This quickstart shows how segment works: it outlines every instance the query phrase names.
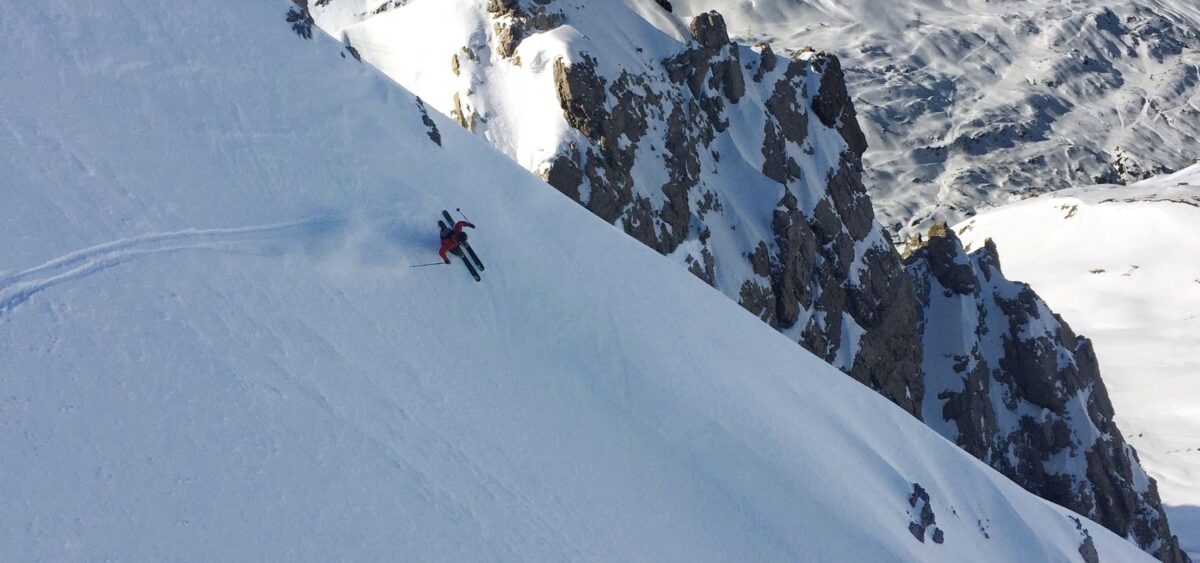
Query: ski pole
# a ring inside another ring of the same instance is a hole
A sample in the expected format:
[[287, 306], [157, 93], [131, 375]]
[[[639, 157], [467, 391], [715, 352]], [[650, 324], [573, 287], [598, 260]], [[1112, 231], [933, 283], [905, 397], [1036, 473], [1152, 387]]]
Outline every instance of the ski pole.
[[466, 220], [469, 222], [473, 223], [461, 210], [460, 208], [456, 208], [456, 212], [457, 210], [464, 218]]
[[411, 268], [416, 268], [432, 266], [446, 265], [448, 263], [444, 262], [434, 262], [436, 263], [431, 263], [415, 265], [411, 266]]

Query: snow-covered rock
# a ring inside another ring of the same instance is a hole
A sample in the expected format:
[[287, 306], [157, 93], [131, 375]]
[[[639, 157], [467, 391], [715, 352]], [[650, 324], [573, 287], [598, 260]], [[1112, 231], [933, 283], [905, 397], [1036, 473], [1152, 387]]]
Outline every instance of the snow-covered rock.
[[331, 0], [311, 9], [319, 25], [352, 46], [371, 63], [588, 209], [678, 263], [802, 345], [918, 416], [922, 394], [917, 303], [887, 233], [877, 221], [862, 181], [861, 153], [866, 147], [837, 57], [820, 52], [777, 57], [768, 47], [731, 44], [721, 14], [707, 12], [682, 23], [652, 0], [593, 2], [553, 0], [394, 2], [369, 11], [360, 0]]
[[[0, 93], [0, 311], [0, 552], [5, 560], [261, 561], [402, 560], [426, 561], [609, 560], [1077, 561], [1087, 554], [1118, 562], [1147, 559], [1127, 541], [1033, 496], [948, 443], [907, 414], [796, 346], [681, 269], [615, 230], [395, 86], [319, 33], [304, 41], [289, 29], [283, 2], [108, 0], [97, 2], [0, 3], [0, 69], [8, 79]], [[473, 242], [489, 266], [480, 285], [458, 267], [409, 268], [435, 259], [437, 210], [457, 204], [478, 222]]]
[[955, 227], [964, 243], [978, 247], [990, 237], [1004, 257], [1005, 272], [1029, 282], [1054, 310], [1071, 320], [1071, 325], [1092, 340], [1122, 431], [1137, 451], [1146, 471], [1155, 478], [1174, 531], [1194, 560], [1200, 557], [1200, 450], [1195, 442], [1200, 435], [1200, 255], [1200, 165], [1129, 186], [1106, 185], [1068, 189], [989, 210]]
[[732, 38], [745, 43], [767, 42], [784, 58], [809, 46], [839, 54], [871, 148], [866, 154], [865, 179], [884, 225], [905, 236], [924, 231], [933, 221], [959, 222], [981, 207], [1040, 192], [1104, 182], [1128, 183], [1190, 164], [1198, 152], [1200, 135], [1200, 4], [1192, 0], [1059, 0], [956, 1], [922, 0], [673, 0], [674, 13], [682, 19], [714, 9], [725, 15]]
[[1090, 341], [1074, 332], [1028, 285], [1007, 280], [1002, 271], [996, 246], [989, 240], [969, 255], [953, 231], [942, 223], [914, 242], [905, 263], [924, 305], [924, 370], [927, 376], [923, 407], [925, 423], [1030, 491], [1098, 521], [1166, 562], [1185, 561], [1176, 539], [1172, 535], [1154, 482], [1145, 475], [1132, 448], [1126, 444], [1113, 419], [1114, 414]]

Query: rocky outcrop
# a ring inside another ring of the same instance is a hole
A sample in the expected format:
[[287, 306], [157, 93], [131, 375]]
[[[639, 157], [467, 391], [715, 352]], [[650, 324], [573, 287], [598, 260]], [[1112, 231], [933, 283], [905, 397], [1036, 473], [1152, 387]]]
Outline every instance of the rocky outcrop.
[[[627, 233], [664, 254], [676, 254], [685, 243], [690, 249], [680, 258], [700, 278], [722, 290], [772, 326], [793, 335], [799, 343], [918, 416], [923, 387], [918, 339], [919, 307], [897, 256], [876, 221], [862, 179], [860, 131], [834, 55], [810, 53], [782, 62], [767, 48], [752, 49], [731, 43], [722, 16], [711, 11], [694, 18], [689, 25], [692, 41], [650, 70], [605, 77], [598, 70], [600, 62], [585, 52], [574, 60], [554, 62], [555, 83], [564, 119], [580, 135], [541, 172], [547, 181], [606, 220], [620, 225]], [[733, 108], [742, 103], [760, 104], [765, 118], [754, 132], [761, 137], [761, 175], [748, 184], [726, 185], [718, 147], [732, 123]], [[736, 232], [742, 217], [725, 213], [724, 200], [744, 198], [741, 190], [778, 193], [773, 209], [738, 209], [768, 219], [761, 224], [769, 236]], [[838, 153], [823, 155], [835, 166], [818, 168], [812, 134], [840, 136], [845, 144]], [[714, 251], [716, 241], [721, 248], [741, 247], [740, 256]], [[809, 83], [822, 85], [810, 93]]]
[[909, 514], [912, 519], [909, 525], [909, 532], [919, 541], [924, 543], [927, 535], [936, 544], [944, 544], [944, 532], [936, 526], [936, 516], [933, 511], [929, 494], [920, 484], [913, 483], [913, 491], [908, 500], [909, 508]]
[[547, 8], [548, 2], [536, 2], [524, 6], [517, 0], [489, 0], [487, 11], [497, 17], [494, 28], [496, 52], [504, 57], [512, 57], [521, 41], [530, 34], [555, 28], [563, 23], [565, 16], [560, 12]]
[[813, 101], [813, 109], [826, 127], [837, 129], [852, 150], [861, 156], [867, 148], [867, 142], [864, 134], [859, 125], [856, 112], [847, 90], [845, 78], [839, 59], [833, 56], [817, 57], [820, 72], [826, 78], [822, 80], [820, 89]]
[[[1113, 419], [1113, 412], [1090, 341], [1077, 335], [1025, 284], [1007, 280], [1001, 271], [998, 253], [992, 242], [968, 255], [953, 231], [940, 223], [912, 244], [905, 263], [924, 308], [924, 370], [929, 378], [922, 409], [927, 424], [1030, 491], [1096, 521], [1166, 562], [1187, 560], [1170, 530], [1153, 480], [1144, 473], [1133, 449], [1125, 443]], [[1085, 543], [1080, 553], [1090, 553]]]
[[427, 134], [432, 142], [440, 146], [442, 145], [442, 139], [441, 134], [435, 123], [429, 115], [423, 100], [417, 96], [416, 101], [423, 125], [427, 128]]

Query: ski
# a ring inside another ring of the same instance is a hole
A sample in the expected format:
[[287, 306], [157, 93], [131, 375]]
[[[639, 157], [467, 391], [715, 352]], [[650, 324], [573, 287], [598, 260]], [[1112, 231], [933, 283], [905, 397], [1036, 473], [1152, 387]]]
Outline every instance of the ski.
[[459, 256], [462, 260], [465, 265], [476, 282], [481, 282], [481, 277], [477, 270], [468, 258], [460, 253]]
[[461, 247], [465, 248], [466, 252], [474, 262], [479, 271], [484, 271], [485, 267], [472, 248], [468, 243], [465, 242], [460, 244]]

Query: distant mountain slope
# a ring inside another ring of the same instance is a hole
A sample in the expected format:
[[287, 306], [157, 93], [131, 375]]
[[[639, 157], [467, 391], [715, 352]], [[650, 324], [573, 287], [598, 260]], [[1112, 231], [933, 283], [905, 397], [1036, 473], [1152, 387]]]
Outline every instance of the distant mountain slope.
[[671, 0], [676, 15], [685, 18], [714, 8], [725, 15], [734, 39], [749, 43], [765, 41], [784, 54], [809, 46], [839, 54], [871, 148], [866, 154], [866, 180], [882, 222], [892, 230], [907, 235], [922, 231], [933, 221], [959, 222], [982, 206], [1010, 201], [1021, 195], [1096, 183], [1127, 183], [1190, 164], [1200, 147], [1200, 7], [1193, 0], [1156, 0], [1125, 2], [1116, 0], [916, 1], [836, 0]]
[[[283, 22], [284, 2], [110, 0], [97, 4], [0, 4], [0, 67], [12, 80], [0, 92], [0, 239], [0, 411], [0, 487], [4, 492], [0, 553], [14, 560], [800, 560], [1137, 560], [1145, 555], [1097, 525], [1035, 498], [943, 440], [904, 412], [794, 345], [667, 260], [617, 232], [450, 123], [322, 37], [303, 42]], [[459, 265], [409, 269], [433, 258], [436, 210], [461, 205], [479, 225], [473, 240], [488, 266], [484, 283], [471, 282]]]
[[1156, 479], [1174, 529], [1194, 559], [1200, 556], [1200, 387], [1200, 165], [1177, 173], [1158, 177], [1130, 186], [1098, 186], [1065, 190], [987, 211], [956, 227], [965, 243], [979, 247], [985, 238], [992, 238], [1003, 256], [1004, 270], [1029, 282], [1053, 309], [1071, 320], [1072, 326], [1092, 339], [1120, 424], [1128, 441], [1136, 447], [1147, 472]]

